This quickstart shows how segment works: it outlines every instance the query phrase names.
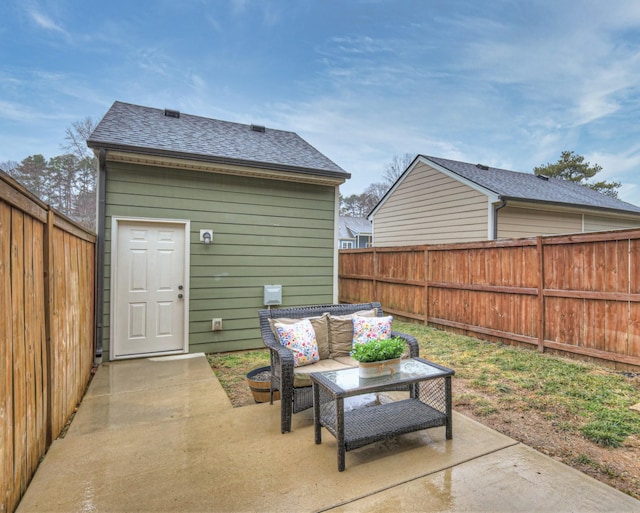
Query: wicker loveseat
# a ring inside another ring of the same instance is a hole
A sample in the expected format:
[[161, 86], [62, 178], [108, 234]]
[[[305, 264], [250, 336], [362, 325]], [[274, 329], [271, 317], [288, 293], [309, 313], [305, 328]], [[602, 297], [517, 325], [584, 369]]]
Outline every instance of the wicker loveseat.
[[[330, 370], [353, 366], [357, 363], [348, 356], [348, 348], [338, 345], [338, 339], [344, 340], [348, 329], [353, 330], [353, 324], [349, 324], [352, 314], [383, 317], [384, 313], [379, 302], [372, 303], [319, 305], [259, 310], [260, 327], [264, 344], [270, 350], [271, 372], [271, 403], [273, 403], [273, 390], [279, 390], [281, 398], [281, 433], [291, 432], [292, 414], [313, 407], [313, 395], [309, 376], [311, 372]], [[320, 361], [301, 367], [294, 367], [294, 357], [292, 351], [281, 345], [273, 329], [273, 322], [293, 322], [304, 318], [312, 320], [320, 351]], [[420, 354], [417, 340], [412, 336], [393, 331], [390, 335], [402, 338], [407, 344], [406, 356], [415, 358]], [[326, 331], [321, 327], [326, 320]], [[347, 345], [351, 344], [350, 337]]]

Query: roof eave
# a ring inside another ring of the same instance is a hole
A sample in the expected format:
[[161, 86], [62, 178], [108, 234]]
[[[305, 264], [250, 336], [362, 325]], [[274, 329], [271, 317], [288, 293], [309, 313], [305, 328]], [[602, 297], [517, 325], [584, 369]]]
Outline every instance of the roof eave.
[[609, 207], [602, 207], [590, 205], [583, 205], [575, 203], [557, 202], [545, 200], [541, 200], [518, 197], [513, 197], [502, 195], [498, 199], [510, 202], [516, 202], [524, 205], [528, 204], [532, 204], [549, 206], [562, 207], [568, 211], [577, 211], [584, 212], [585, 210], [598, 212], [622, 214], [634, 217], [640, 217], [640, 212], [622, 209], [617, 209]]
[[165, 158], [170, 158], [215, 164], [239, 166], [261, 169], [267, 169], [275, 171], [292, 172], [307, 175], [330, 178], [343, 181], [339, 182], [342, 183], [351, 177], [351, 174], [345, 171], [342, 172], [336, 171], [285, 165], [281, 164], [240, 159], [237, 159], [169, 150], [165, 150], [156, 148], [148, 148], [128, 145], [109, 143], [100, 141], [88, 140], [87, 145], [95, 151], [104, 148], [107, 152], [112, 151], [137, 155]]

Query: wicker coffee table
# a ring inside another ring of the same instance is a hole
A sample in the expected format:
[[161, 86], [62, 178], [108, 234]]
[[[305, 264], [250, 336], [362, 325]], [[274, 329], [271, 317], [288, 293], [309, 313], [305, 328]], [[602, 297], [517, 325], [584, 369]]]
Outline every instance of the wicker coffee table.
[[[358, 368], [314, 373], [310, 375], [313, 387], [314, 407], [315, 443], [321, 444], [321, 426], [325, 427], [337, 440], [338, 471], [345, 470], [345, 452], [373, 443], [402, 434], [434, 427], [446, 426], [446, 439], [452, 439], [451, 378], [455, 371], [420, 358], [403, 360], [400, 372], [393, 375], [362, 379], [358, 375]], [[345, 398], [393, 390], [410, 390], [409, 398], [398, 401], [345, 410]]]

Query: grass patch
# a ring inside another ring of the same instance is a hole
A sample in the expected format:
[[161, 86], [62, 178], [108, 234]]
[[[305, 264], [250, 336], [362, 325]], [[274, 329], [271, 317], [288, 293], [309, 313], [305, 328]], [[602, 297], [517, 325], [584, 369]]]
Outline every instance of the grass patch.
[[585, 437], [604, 447], [619, 447], [629, 435], [639, 432], [637, 426], [637, 413], [628, 411], [617, 411], [600, 408], [594, 415], [595, 418], [589, 421], [579, 429]]
[[589, 466], [593, 468], [597, 468], [598, 464], [597, 462], [587, 455], [583, 454], [580, 454], [575, 460], [577, 464], [585, 465]]
[[587, 466], [598, 472], [608, 475], [610, 477], [616, 477], [620, 474], [616, 470], [607, 465], [603, 465], [594, 460], [590, 457], [584, 454], [581, 454], [574, 460], [577, 464]]
[[563, 430], [581, 432], [584, 437], [603, 447], [619, 447], [632, 434], [640, 434], [640, 415], [628, 408], [640, 401], [640, 391], [636, 385], [623, 375], [599, 366], [539, 353], [533, 350], [509, 346], [444, 332], [422, 325], [394, 321], [394, 330], [414, 335], [419, 341], [421, 356], [454, 369], [457, 377], [465, 379], [471, 388], [475, 388], [480, 392], [494, 392], [485, 396], [484, 403], [476, 402], [471, 405], [477, 415], [488, 415], [506, 403], [510, 408], [541, 411], [546, 418], [557, 419]]
[[477, 400], [473, 405], [473, 409], [474, 413], [480, 417], [487, 416], [499, 412], [498, 408], [490, 401], [484, 400]]
[[250, 371], [256, 368], [270, 365], [269, 350], [265, 349], [247, 351], [207, 354], [208, 361], [220, 383], [232, 402], [237, 398], [238, 391], [246, 388], [246, 374]]

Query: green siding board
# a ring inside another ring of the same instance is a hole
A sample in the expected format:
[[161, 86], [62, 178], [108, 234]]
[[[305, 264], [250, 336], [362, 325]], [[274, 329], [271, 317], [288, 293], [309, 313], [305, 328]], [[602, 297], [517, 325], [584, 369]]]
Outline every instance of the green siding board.
[[197, 333], [190, 336], [190, 343], [200, 344], [217, 343], [236, 340], [235, 341], [246, 339], [251, 339], [262, 340], [258, 330], [258, 334], [256, 337], [256, 332], [253, 326], [249, 328], [245, 329], [232, 330], [227, 333], [231, 336], [227, 338], [219, 338], [220, 335], [226, 332], [220, 331], [216, 332], [210, 331], [207, 333]]
[[200, 222], [196, 222], [191, 218], [192, 223], [190, 237], [191, 242], [195, 243], [199, 242], [199, 230], [202, 228], [207, 228], [209, 224], [215, 223], [217, 228], [214, 233], [214, 237], [224, 235], [228, 241], [238, 244], [243, 244], [242, 236], [253, 243], [256, 237], [261, 237], [265, 243], [269, 242], [273, 243], [271, 239], [281, 239], [286, 240], [291, 238], [291, 231], [295, 230], [301, 233], [302, 240], [312, 241], [317, 239], [332, 238], [333, 226], [326, 226], [326, 222], [316, 222], [300, 223], [296, 226], [275, 226], [267, 224], [256, 225], [235, 223], [233, 224], [224, 224], [219, 219]]
[[[193, 276], [193, 280], [190, 286], [191, 296], [193, 299], [194, 290], [208, 290], [222, 288], [248, 287], [255, 286], [256, 282], [254, 277], [250, 276], [235, 275], [237, 276], [210, 277], [209, 276], [197, 277]], [[299, 277], [294, 277], [288, 276], [279, 278], [277, 283], [284, 287], [299, 286], [326, 286], [326, 279], [321, 276], [304, 276], [302, 283]]]
[[[232, 234], [236, 233], [252, 235], [261, 235], [276, 236], [281, 235], [290, 236], [291, 231], [299, 231], [301, 235], [305, 235], [305, 230], [311, 232], [318, 231], [321, 237], [327, 236], [327, 234], [333, 232], [333, 226], [328, 220], [305, 218], [285, 218], [275, 219], [266, 215], [252, 216], [244, 216], [240, 214], [226, 217], [213, 217], [210, 215], [202, 219], [198, 219], [191, 217], [193, 225], [192, 230], [198, 230], [214, 222], [219, 225], [218, 233], [228, 233]], [[200, 232], [195, 231], [196, 234]]]
[[[111, 216], [186, 220], [190, 221], [189, 340], [190, 352], [227, 351], [263, 347], [258, 326], [257, 310], [263, 307], [263, 285], [277, 283], [283, 286], [283, 306], [323, 303], [331, 303], [333, 296], [335, 187], [199, 172], [109, 163], [107, 172], [105, 254], [105, 303], [103, 354], [109, 359], [109, 308], [111, 241]], [[201, 228], [214, 229], [214, 244], [205, 247], [198, 239]], [[214, 316], [222, 318], [224, 329], [218, 332], [211, 331], [211, 320]]]
[[[226, 233], [245, 233], [245, 227], [250, 226], [254, 233], [265, 233], [265, 230], [273, 228], [278, 231], [285, 229], [289, 231], [297, 229], [333, 231], [333, 221], [329, 219], [306, 217], [274, 217], [270, 212], [264, 212], [253, 215], [248, 215], [244, 213], [232, 214], [220, 214], [215, 216], [208, 212], [197, 212], [178, 210], [171, 210], [175, 219], [191, 219], [193, 233], [200, 233], [196, 231], [213, 223], [219, 224], [221, 230], [226, 230]], [[126, 205], [110, 205], [107, 210], [110, 217], [114, 211], [117, 216], [125, 215], [135, 217], [159, 217], [165, 214], [167, 210], [161, 206], [153, 207], [142, 207]], [[108, 225], [112, 224], [109, 218]]]
[[[224, 319], [226, 324], [227, 320], [241, 320], [245, 322], [249, 319], [257, 318], [257, 306], [256, 309], [244, 309], [242, 310], [238, 308], [222, 308], [215, 311], [215, 318], [216, 317], [220, 317]], [[210, 310], [205, 310], [201, 311], [193, 310], [190, 316], [190, 322], [196, 323], [201, 322], [206, 322], [210, 325], [211, 320], [214, 316], [212, 316]]]
[[269, 206], [252, 204], [241, 204], [229, 203], [222, 197], [214, 205], [210, 201], [194, 201], [187, 199], [160, 196], [156, 197], [124, 195], [111, 195], [111, 206], [127, 207], [133, 205], [140, 209], [157, 209], [166, 210], [165, 204], [169, 198], [174, 206], [173, 210], [191, 218], [195, 212], [206, 213], [206, 218], [210, 219], [219, 216], [227, 216], [223, 221], [232, 221], [237, 215], [254, 216], [266, 216], [274, 220], [294, 218], [300, 210], [304, 210], [307, 218], [322, 220], [327, 213], [332, 211], [328, 209], [311, 208], [314, 204], [301, 202], [298, 206], [287, 203], [283, 205], [274, 204]]
[[[204, 299], [240, 299], [243, 297], [251, 297], [260, 299], [259, 305], [262, 305], [263, 293], [263, 284], [273, 285], [275, 284], [282, 285], [283, 299], [284, 301], [284, 296], [295, 292], [297, 294], [300, 289], [314, 290], [324, 290], [332, 285], [326, 282], [320, 284], [318, 279], [314, 283], [310, 282], [306, 282], [291, 284], [285, 284], [280, 280], [265, 280], [265, 283], [254, 284], [254, 287], [241, 285], [237, 287], [229, 286], [216, 286], [208, 288], [190, 286], [190, 299], [193, 301]], [[231, 291], [238, 289], [238, 294], [233, 294]]]
[[[240, 237], [248, 237], [257, 236], [262, 237], [263, 243], [276, 244], [275, 239], [281, 238], [285, 240], [291, 238], [290, 234], [292, 228], [303, 228], [308, 231], [301, 239], [311, 242], [316, 241], [318, 236], [332, 236], [333, 231], [333, 227], [318, 226], [314, 221], [313, 226], [310, 224], [306, 224], [296, 227], [286, 226], [257, 225], [243, 224], [236, 223], [232, 226], [223, 225], [217, 229], [214, 235], [228, 234]], [[199, 241], [199, 229], [207, 227], [206, 225], [211, 224], [211, 221], [199, 223], [192, 222], [191, 241], [195, 243]], [[241, 243], [243, 239], [238, 239]]]
[[[311, 246], [295, 244], [295, 238], [290, 238], [278, 245], [271, 243], [267, 244], [258, 237], [254, 238], [253, 244], [229, 244], [224, 236], [217, 236], [214, 228], [212, 244], [208, 247], [199, 242], [191, 242], [194, 257], [206, 260], [227, 260], [241, 256], [253, 256], [257, 259], [263, 257], [310, 257], [331, 258], [334, 250], [333, 246], [328, 246], [329, 240], [321, 241]], [[307, 240], [302, 238], [303, 243]]]
[[226, 335], [239, 330], [247, 329], [248, 327], [253, 328], [258, 328], [257, 324], [247, 322], [247, 319], [238, 319], [234, 320], [230, 319], [225, 319], [223, 324], [225, 330], [221, 331], [211, 331], [211, 319], [190, 323], [190, 327], [191, 337], [195, 334], [207, 334], [209, 333], [216, 336], [222, 336], [226, 331]]
[[[327, 258], [307, 256], [303, 254], [290, 256], [284, 255], [261, 256], [257, 257], [253, 256], [236, 255], [234, 258], [234, 264], [237, 266], [253, 267], [258, 266], [262, 267], [281, 266], [284, 260], [290, 261], [296, 259], [303, 261], [299, 265], [303, 267], [322, 268], [326, 269], [330, 267], [331, 260]], [[228, 271], [222, 263], [210, 266], [212, 276], [218, 273], [224, 273]], [[196, 267], [202, 267], [206, 266], [206, 258], [199, 258], [197, 254], [193, 258]]]
[[[158, 172], [147, 175], [148, 180], [128, 181], [122, 180], [129, 171], [125, 169], [118, 170], [111, 166], [109, 170], [110, 192], [147, 197], [170, 197], [178, 200], [183, 199], [196, 202], [200, 200], [207, 202], [211, 199], [207, 191], [213, 191], [224, 196], [226, 202], [232, 204], [262, 204], [268, 206], [281, 203], [283, 199], [287, 204], [297, 204], [302, 205], [312, 199], [314, 205], [325, 204], [325, 209], [330, 211], [334, 192], [332, 187], [322, 187], [321, 191], [310, 189], [307, 184], [302, 184], [298, 187], [292, 182], [284, 182], [278, 181], [278, 188], [273, 187], [274, 180], [253, 178], [233, 177], [212, 173], [202, 173], [187, 171], [176, 172], [157, 168]], [[167, 173], [172, 174], [177, 180], [170, 183], [166, 182], [162, 175]], [[207, 179], [189, 184], [189, 178], [198, 175]], [[226, 178], [231, 179], [224, 184]], [[261, 193], [256, 195], [256, 190]]]
[[[162, 206], [157, 204], [158, 198], [170, 198], [175, 205], [176, 209], [192, 212], [204, 211], [219, 215], [264, 213], [269, 212], [275, 217], [286, 217], [293, 210], [300, 208], [312, 213], [317, 212], [317, 217], [321, 218], [322, 212], [332, 212], [332, 199], [300, 200], [296, 201], [281, 197], [269, 196], [261, 196], [260, 200], [250, 201], [251, 195], [246, 195], [245, 201], [231, 201], [229, 196], [214, 190], [200, 191], [205, 197], [200, 199], [176, 196], [175, 191], [169, 196], [162, 194], [155, 196], [151, 196], [147, 194], [134, 194], [130, 191], [125, 192], [109, 191], [112, 197], [112, 204], [121, 205], [133, 204], [147, 207]], [[211, 196], [215, 196], [221, 201], [218, 203], [211, 203]], [[257, 194], [258, 188], [253, 195]]]
[[195, 345], [193, 352], [203, 352], [207, 353], [216, 352], [230, 352], [242, 350], [246, 350], [264, 348], [264, 346], [261, 342], [261, 340], [253, 339], [255, 340], [243, 340], [224, 343], [200, 345]]
[[[234, 309], [240, 309], [247, 308], [247, 318], [255, 316], [257, 319], [257, 310], [264, 307], [262, 303], [262, 290], [259, 298], [250, 298], [246, 297], [234, 298], [215, 297], [211, 298], [203, 299], [190, 300], [190, 311], [211, 312], [210, 318], [221, 317], [215, 313], [219, 310]], [[282, 306], [291, 306], [313, 304], [326, 304], [332, 302], [332, 295], [319, 293], [315, 295], [311, 288], [304, 291], [295, 293], [289, 293], [283, 290], [283, 302]]]
[[[281, 252], [278, 248], [269, 246], [265, 247], [256, 246], [255, 251], [246, 245], [242, 251], [233, 251], [219, 246], [221, 251], [229, 250], [229, 254], [207, 255], [192, 254], [192, 264], [197, 267], [205, 265], [222, 273], [228, 265], [234, 265], [239, 267], [254, 266], [274, 266], [282, 265], [282, 259], [300, 258], [305, 260], [305, 266], [314, 266], [325, 267], [331, 265], [333, 251], [314, 248], [285, 247]], [[214, 234], [214, 244], [216, 244]]]
[[190, 301], [196, 302], [203, 299], [214, 299], [218, 300], [223, 299], [250, 298], [254, 298], [258, 297], [262, 298], [263, 294], [263, 287], [261, 286], [228, 288], [224, 287], [218, 287], [210, 289], [209, 292], [203, 289], [190, 290]]
[[[241, 210], [249, 201], [253, 205], [273, 208], [274, 200], [278, 203], [282, 203], [286, 206], [296, 208], [309, 208], [308, 201], [312, 200], [313, 209], [320, 210], [332, 210], [333, 197], [328, 194], [326, 198], [312, 197], [304, 198], [300, 197], [288, 199], [286, 194], [257, 196], [243, 192], [235, 192], [227, 191], [224, 195], [224, 204]], [[154, 184], [134, 184], [114, 181], [111, 185], [110, 192], [114, 197], [131, 197], [144, 202], [149, 198], [166, 196], [166, 187]], [[210, 203], [210, 195], [211, 191], [205, 188], [184, 188], [176, 187], [171, 190], [172, 199], [176, 201], [176, 205], [186, 204], [188, 210], [198, 210], [198, 206]], [[224, 212], [225, 210], [217, 207], [216, 211]], [[219, 188], [215, 190], [220, 194]]]
[[252, 297], [257, 297], [257, 293], [260, 292], [260, 299], [262, 299], [263, 285], [281, 285], [284, 293], [292, 289], [299, 288], [315, 288], [331, 286], [319, 276], [301, 281], [287, 281], [276, 278], [257, 282], [256, 278], [241, 279], [239, 278], [231, 282], [219, 283], [209, 286], [200, 279], [190, 280], [189, 288], [191, 299], [195, 299], [199, 295], [204, 295], [208, 289], [210, 296], [220, 294], [222, 290], [248, 289], [256, 292]]
[[[249, 297], [258, 297], [262, 298], [263, 294], [263, 286], [258, 287], [217, 287], [209, 289], [200, 289], [192, 287], [189, 293], [190, 301], [207, 300], [214, 300]], [[297, 286], [283, 286], [283, 299], [285, 294], [292, 295], [298, 295], [302, 294], [312, 286], [305, 283]], [[332, 286], [326, 284], [313, 286], [314, 293], [331, 294], [332, 290]]]
[[[109, 178], [112, 183], [127, 182], [127, 187], [134, 188], [136, 183], [146, 186], [161, 186], [172, 190], [191, 189], [198, 191], [213, 189], [228, 194], [237, 193], [245, 195], [250, 188], [264, 188], [262, 195], [296, 200], [300, 198], [316, 200], [323, 197], [317, 191], [305, 184], [286, 181], [278, 182], [278, 187], [272, 187], [273, 180], [245, 177], [238, 177], [229, 175], [186, 170], [175, 171], [171, 169], [137, 165], [109, 163]], [[332, 187], [326, 187], [323, 195], [333, 195]]]
[[[224, 267], [224, 273], [218, 272], [217, 275], [207, 266], [193, 267], [192, 278], [210, 277], [214, 278], [218, 277], [222, 279], [226, 276], [239, 277], [272, 279], [268, 284], [272, 284], [274, 280], [280, 281], [286, 277], [293, 280], [297, 277], [325, 277], [327, 273], [333, 271], [329, 266], [312, 268], [304, 267], [298, 267], [292, 268], [280, 266], [270, 266], [267, 274], [261, 266], [246, 267], [228, 266]], [[193, 281], [191, 285], [197, 285]]]

